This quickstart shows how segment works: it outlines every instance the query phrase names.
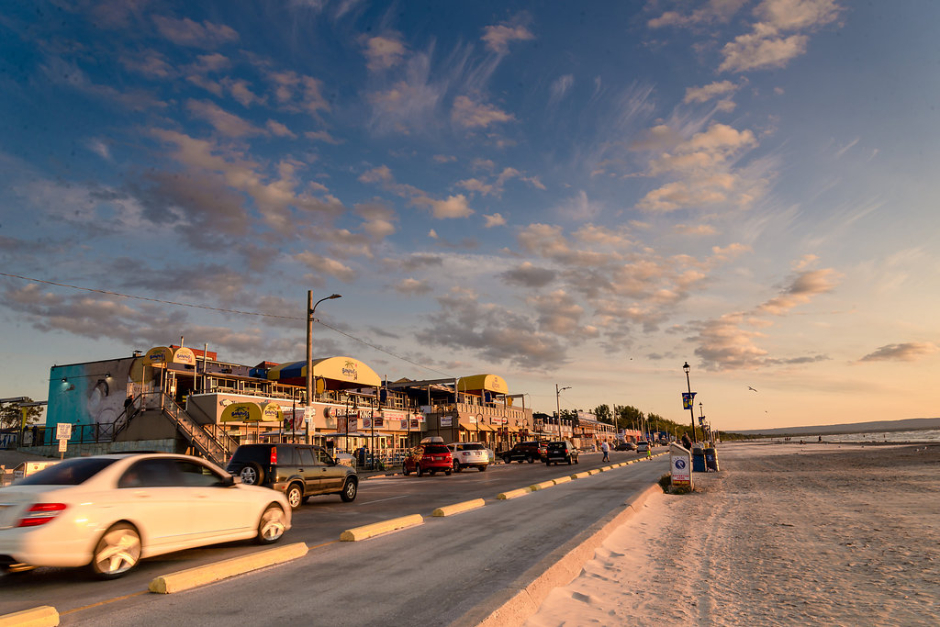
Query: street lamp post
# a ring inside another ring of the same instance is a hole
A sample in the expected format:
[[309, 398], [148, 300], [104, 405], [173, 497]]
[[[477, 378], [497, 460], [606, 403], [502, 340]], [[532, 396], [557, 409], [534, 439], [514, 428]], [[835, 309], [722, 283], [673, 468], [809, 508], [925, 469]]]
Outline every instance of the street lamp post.
[[699, 403], [700, 409], [700, 414], [699, 423], [702, 428], [703, 434], [703, 439], [708, 442], [709, 439], [706, 426], [704, 420], [703, 406], [702, 402]]
[[[306, 348], [306, 364], [307, 368], [306, 381], [306, 398], [309, 404], [305, 408], [305, 423], [308, 416], [309, 405], [312, 405], [314, 401], [313, 388], [314, 377], [312, 359], [312, 338], [314, 315], [317, 305], [326, 300], [341, 298], [340, 294], [333, 294], [318, 301], [311, 306], [312, 302], [312, 291], [308, 290], [307, 303], [307, 325]], [[309, 427], [307, 431], [306, 443], [309, 444]]]
[[690, 368], [688, 362], [684, 362], [683, 369], [687, 378], [687, 382], [689, 397], [689, 407], [691, 419], [692, 433], [693, 442], [698, 440], [695, 426], [694, 409], [694, 405], [692, 401], [692, 395], [689, 376]]
[[571, 389], [570, 386], [563, 387], [559, 388], [558, 384], [556, 382], [556, 403], [557, 419], [559, 440], [563, 439], [562, 438], [561, 424], [560, 403], [560, 392], [564, 390]]

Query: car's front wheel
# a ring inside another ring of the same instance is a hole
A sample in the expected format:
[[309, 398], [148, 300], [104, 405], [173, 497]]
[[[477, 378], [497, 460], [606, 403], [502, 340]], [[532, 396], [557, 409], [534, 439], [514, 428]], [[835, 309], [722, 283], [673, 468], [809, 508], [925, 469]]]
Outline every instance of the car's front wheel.
[[341, 497], [344, 502], [351, 502], [356, 499], [358, 488], [358, 484], [356, 480], [352, 478], [348, 478], [341, 493]]
[[462, 468], [459, 462], [455, 460], [453, 463], [453, 468], [454, 472], [460, 473], [462, 470]]
[[421, 466], [420, 464], [416, 464], [416, 474], [419, 478], [420, 477], [423, 475], [423, 471]]
[[292, 509], [297, 509], [303, 504], [303, 486], [298, 483], [293, 483], [288, 488], [286, 495], [288, 503]]
[[259, 522], [257, 535], [255, 539], [258, 544], [271, 544], [276, 542], [282, 537], [286, 530], [285, 513], [279, 505], [271, 504], [266, 508], [261, 517]]
[[402, 472], [404, 476], [408, 476], [410, 473], [410, 471], [406, 463], [403, 462], [402, 467]]
[[118, 523], [109, 528], [102, 536], [95, 548], [90, 566], [96, 576], [103, 579], [112, 579], [122, 576], [138, 565], [142, 549], [140, 536], [135, 527], [127, 523]]

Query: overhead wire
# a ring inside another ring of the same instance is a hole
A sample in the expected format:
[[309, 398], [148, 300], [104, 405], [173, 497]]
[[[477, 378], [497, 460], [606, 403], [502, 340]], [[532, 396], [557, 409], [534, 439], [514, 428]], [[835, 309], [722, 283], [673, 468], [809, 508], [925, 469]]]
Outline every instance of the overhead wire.
[[[124, 298], [175, 306], [241, 315], [288, 320], [306, 321], [305, 317], [279, 315], [260, 312], [254, 312], [223, 308], [209, 306], [127, 294], [106, 290], [86, 287], [50, 281], [8, 273], [0, 272], [1, 276], [42, 284]], [[391, 352], [367, 341], [340, 330], [315, 318], [314, 322], [336, 333], [390, 356], [410, 364], [447, 377], [452, 376], [451, 374], [442, 372]]]

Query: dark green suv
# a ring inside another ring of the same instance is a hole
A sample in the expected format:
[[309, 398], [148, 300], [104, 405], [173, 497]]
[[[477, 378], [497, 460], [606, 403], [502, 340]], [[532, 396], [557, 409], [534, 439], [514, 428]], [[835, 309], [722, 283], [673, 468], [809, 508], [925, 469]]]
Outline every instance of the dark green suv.
[[546, 443], [535, 441], [527, 441], [517, 443], [509, 450], [502, 453], [502, 457], [505, 463], [509, 464], [515, 461], [532, 463], [543, 460], [547, 452]]
[[296, 509], [311, 496], [327, 494], [339, 494], [344, 502], [351, 502], [356, 498], [358, 487], [358, 477], [355, 468], [337, 463], [322, 447], [302, 444], [246, 444], [238, 447], [225, 469], [231, 474], [240, 477], [243, 484], [265, 486], [284, 492], [291, 507]]

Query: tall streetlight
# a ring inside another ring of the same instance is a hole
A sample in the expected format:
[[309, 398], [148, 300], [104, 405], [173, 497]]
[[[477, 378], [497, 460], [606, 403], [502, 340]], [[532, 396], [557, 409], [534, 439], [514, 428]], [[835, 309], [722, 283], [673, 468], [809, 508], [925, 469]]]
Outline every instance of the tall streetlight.
[[[308, 290], [307, 307], [307, 326], [306, 349], [306, 363], [307, 367], [306, 382], [306, 391], [307, 409], [314, 402], [313, 387], [314, 377], [312, 359], [312, 338], [314, 315], [317, 305], [326, 300], [341, 298], [340, 294], [333, 294], [318, 301], [311, 306], [312, 302], [312, 291]], [[309, 444], [309, 429], [307, 429], [308, 439], [307, 443]], [[308, 413], [305, 407], [305, 421]]]
[[689, 376], [690, 370], [689, 364], [685, 361], [683, 368], [687, 378], [687, 382], [689, 398], [689, 406], [691, 421], [693, 441], [697, 441], [697, 435], [695, 425], [694, 408], [694, 404], [692, 401], [692, 395]]
[[571, 389], [571, 387], [569, 386], [559, 388], [558, 384], [556, 382], [556, 407], [557, 415], [559, 440], [562, 440], [561, 425], [560, 402], [559, 398], [560, 392], [564, 390]]

